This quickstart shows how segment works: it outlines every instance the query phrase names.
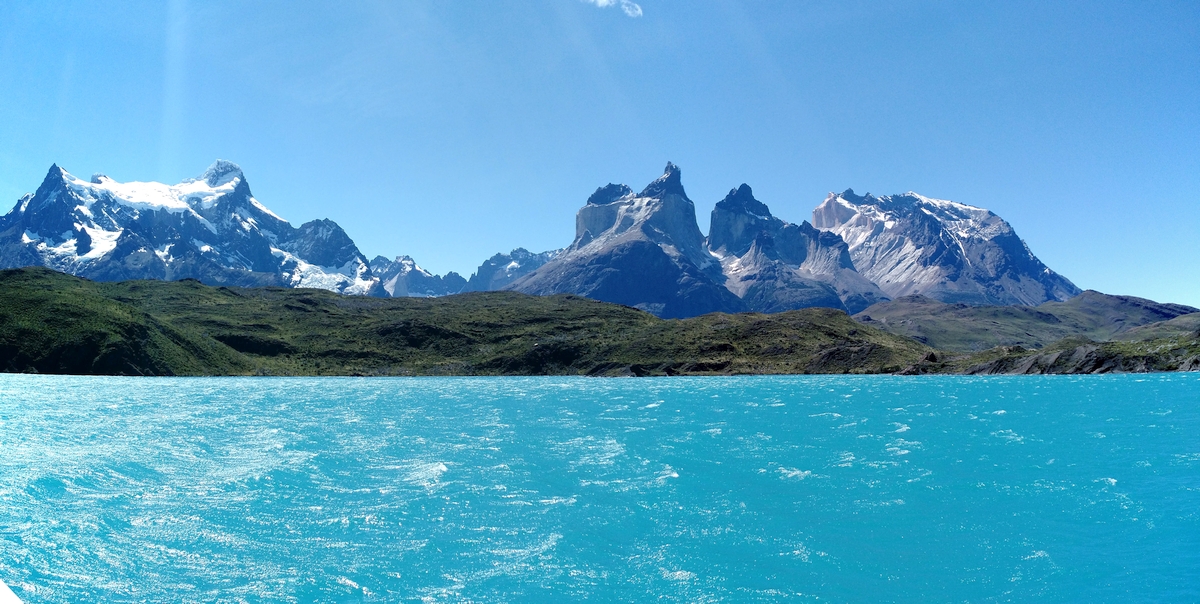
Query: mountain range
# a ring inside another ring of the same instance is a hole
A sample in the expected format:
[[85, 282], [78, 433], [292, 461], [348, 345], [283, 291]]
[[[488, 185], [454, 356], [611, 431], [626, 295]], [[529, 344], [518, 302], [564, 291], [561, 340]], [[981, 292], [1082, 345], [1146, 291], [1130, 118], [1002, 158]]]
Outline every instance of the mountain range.
[[0, 267], [42, 266], [99, 281], [138, 279], [176, 280], [190, 278], [217, 285], [309, 287], [346, 294], [383, 295], [385, 290], [350, 237], [332, 220], [316, 220], [294, 227], [254, 198], [239, 166], [219, 159], [200, 176], [172, 186], [150, 182], [119, 183], [99, 173], [86, 182], [53, 165], [36, 192], [22, 196], [12, 211], [0, 219]]
[[210, 285], [307, 287], [374, 297], [427, 297], [474, 291], [510, 290], [537, 295], [574, 294], [642, 309], [664, 318], [683, 318], [714, 312], [778, 312], [811, 307], [832, 308], [854, 314], [887, 300], [916, 295], [949, 304], [1031, 306], [1070, 299], [1081, 291], [1037, 259], [1008, 223], [988, 210], [911, 193], [880, 197], [845, 192], [831, 195], [813, 211], [812, 222], [791, 223], [774, 216], [746, 183], [732, 189], [713, 209], [707, 236], [699, 228], [694, 204], [683, 188], [681, 169], [669, 163], [661, 176], [636, 193], [624, 183], [599, 187], [577, 212], [574, 240], [563, 249], [536, 253], [521, 248], [486, 259], [471, 276], [431, 274], [407, 256], [366, 258], [333, 220], [314, 220], [295, 227], [256, 200], [240, 167], [220, 159], [198, 177], [173, 185], [150, 182], [119, 183], [99, 173], [86, 182], [53, 165], [36, 192], [23, 196], [0, 222], [0, 268], [44, 266], [97, 281], [195, 279]]

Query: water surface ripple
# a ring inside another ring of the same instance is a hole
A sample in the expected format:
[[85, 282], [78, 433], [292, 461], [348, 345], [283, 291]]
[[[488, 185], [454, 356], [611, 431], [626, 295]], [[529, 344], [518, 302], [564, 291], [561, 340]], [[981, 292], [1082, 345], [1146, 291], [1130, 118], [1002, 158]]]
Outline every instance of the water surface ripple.
[[0, 376], [0, 577], [28, 602], [184, 602], [603, 601], [1200, 601], [1200, 374], [1094, 377], [768, 377], [624, 379], [539, 378], [287, 379], [187, 379]]

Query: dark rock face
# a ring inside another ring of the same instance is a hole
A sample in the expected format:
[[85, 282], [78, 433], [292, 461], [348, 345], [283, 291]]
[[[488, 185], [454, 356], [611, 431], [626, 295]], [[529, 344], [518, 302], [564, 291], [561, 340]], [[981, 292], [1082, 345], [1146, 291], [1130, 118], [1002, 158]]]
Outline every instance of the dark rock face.
[[818, 230], [807, 222], [795, 225], [772, 216], [767, 205], [754, 198], [751, 188], [743, 184], [717, 203], [712, 213], [707, 246], [721, 261], [727, 287], [744, 300], [750, 309], [762, 312], [774, 312], [816, 306], [821, 306], [857, 312], [877, 302], [888, 299], [878, 287], [856, 271], [844, 241], [836, 234]]
[[[535, 254], [523, 248], [517, 248], [506, 254], [498, 253], [484, 261], [468, 281], [464, 291], [491, 291], [500, 290], [557, 257], [563, 250], [554, 250]], [[612, 187], [622, 188], [624, 192], [613, 199], [617, 199], [629, 193], [628, 187], [620, 185], [611, 185], [600, 189], [587, 202], [592, 203], [602, 190]]]
[[630, 194], [627, 187], [610, 185], [599, 189], [577, 214], [575, 241], [554, 259], [505, 288], [538, 295], [571, 293], [640, 308], [666, 318], [694, 316], [711, 312], [737, 312], [746, 309], [741, 300], [720, 284], [724, 279], [719, 262], [707, 249], [696, 222], [694, 205], [682, 187], [679, 168], [669, 162], [663, 174], [637, 195]]
[[929, 198], [913, 193], [885, 197], [859, 196], [848, 190], [840, 194], [831, 194], [813, 213], [813, 225], [837, 233], [848, 244], [851, 258], [858, 271], [876, 284], [891, 298], [919, 294], [944, 302], [978, 305], [1035, 305], [1048, 301], [1067, 299], [1081, 292], [1074, 284], [1051, 270], [1036, 258], [1007, 222], [990, 211], [954, 202]]
[[161, 279], [174, 280], [189, 278], [220, 285], [315, 287], [344, 293], [378, 295], [384, 294], [361, 253], [337, 224], [327, 220], [313, 221], [296, 229], [255, 200], [241, 170], [231, 162], [218, 160], [202, 176], [171, 186], [155, 183], [119, 183], [99, 174], [86, 183], [54, 165], [35, 194], [24, 196], [12, 211], [0, 219], [0, 267], [44, 266], [95, 280]]
[[742, 299], [749, 309], [758, 312], [771, 313], [813, 307], [823, 307], [845, 310], [845, 306], [835, 289], [825, 282], [804, 277], [802, 272], [779, 259], [774, 240], [768, 235], [761, 235], [741, 257], [736, 257], [725, 263], [729, 280], [726, 285]]
[[452, 271], [443, 276], [435, 275], [418, 266], [411, 257], [404, 255], [391, 260], [379, 255], [371, 261], [370, 266], [372, 271], [380, 280], [387, 295], [391, 297], [433, 297], [459, 293], [465, 290], [467, 282], [462, 276]]
[[747, 252], [759, 233], [778, 230], [784, 224], [782, 220], [773, 217], [766, 205], [754, 198], [751, 188], [746, 183], [731, 191], [723, 200], [717, 203], [711, 215], [710, 230], [707, 243], [710, 250], [723, 250], [728, 253], [739, 256]]
[[594, 299], [638, 308], [665, 318], [683, 318], [714, 312], [739, 312], [745, 309], [737, 298], [715, 284], [692, 264], [673, 257], [656, 243], [642, 239], [631, 238], [614, 243], [602, 252], [577, 263], [550, 263], [535, 272], [538, 278], [532, 285], [552, 283], [556, 291], [538, 292], [520, 280], [512, 288], [529, 294], [573, 293]]
[[339, 225], [327, 218], [304, 223], [292, 233], [291, 237], [280, 243], [279, 247], [310, 263], [322, 266], [335, 266], [360, 259], [361, 255], [355, 244]]
[[602, 205], [610, 203], [632, 194], [632, 190], [628, 186], [621, 184], [610, 184], [600, 187], [589, 197], [586, 203], [593, 205]]

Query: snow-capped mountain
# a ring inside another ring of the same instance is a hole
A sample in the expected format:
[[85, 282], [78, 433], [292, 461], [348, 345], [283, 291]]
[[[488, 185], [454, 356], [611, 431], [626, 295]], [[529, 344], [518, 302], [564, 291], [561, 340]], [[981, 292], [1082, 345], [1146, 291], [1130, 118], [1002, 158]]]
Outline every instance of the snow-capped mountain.
[[708, 251], [702, 234], [697, 226], [694, 205], [682, 188], [678, 166], [668, 163], [664, 174], [636, 195], [625, 185], [610, 184], [597, 190], [577, 213], [575, 241], [554, 259], [505, 287], [518, 291], [540, 295], [571, 293], [641, 308], [663, 317], [686, 317], [717, 311], [735, 312], [746, 309], [740, 299], [722, 285], [724, 278], [719, 260]]
[[370, 262], [370, 267], [374, 275], [379, 278], [388, 297], [434, 297], [460, 293], [467, 285], [467, 281], [461, 275], [452, 271], [443, 276], [436, 275], [420, 267], [410, 256], [403, 255], [391, 260], [379, 255]]
[[199, 177], [173, 185], [151, 182], [120, 183], [99, 173], [86, 182], [53, 165], [37, 192], [23, 196], [8, 214], [0, 218], [0, 268], [42, 265], [95, 280], [196, 278], [210, 284], [245, 285], [272, 285], [320, 288], [348, 294], [386, 295], [357, 247], [337, 224], [328, 220], [311, 221], [296, 228], [255, 199], [239, 166], [219, 159]]
[[710, 251], [720, 259], [727, 288], [740, 297], [750, 309], [760, 312], [776, 312], [798, 308], [817, 306], [843, 309], [855, 313], [877, 302], [888, 299], [878, 287], [856, 271], [845, 242], [834, 233], [818, 230], [806, 221], [798, 225], [789, 223], [771, 215], [768, 206], [755, 198], [750, 186], [743, 184], [717, 203], [712, 212], [707, 244]]
[[850, 256], [859, 273], [873, 281], [891, 298], [919, 294], [945, 302], [979, 305], [1034, 305], [1053, 300], [1062, 301], [1080, 293], [1076, 286], [1044, 265], [1003, 219], [988, 210], [950, 201], [928, 198], [915, 193], [881, 197], [859, 196], [848, 190], [840, 194], [831, 193], [813, 212], [813, 225], [840, 235], [849, 246]]

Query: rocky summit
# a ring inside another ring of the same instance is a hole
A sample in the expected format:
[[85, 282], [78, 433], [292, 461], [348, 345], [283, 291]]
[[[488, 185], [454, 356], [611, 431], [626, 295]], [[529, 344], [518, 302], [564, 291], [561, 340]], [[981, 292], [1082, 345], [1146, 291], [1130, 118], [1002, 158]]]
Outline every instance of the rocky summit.
[[892, 298], [919, 294], [942, 302], [978, 305], [1035, 305], [1050, 301], [1062, 301], [1081, 293], [1079, 288], [1047, 267], [1034, 255], [1006, 221], [988, 210], [950, 201], [930, 198], [911, 192], [900, 195], [877, 197], [871, 195], [859, 196], [849, 189], [840, 194], [831, 193], [813, 212], [813, 225], [838, 235], [846, 242], [855, 268]]
[[142, 279], [174, 280], [193, 278], [209, 284], [314, 287], [348, 294], [384, 295], [383, 289], [352, 240], [336, 223], [328, 220], [311, 221], [296, 228], [255, 199], [240, 168], [231, 162], [219, 160], [200, 176], [172, 186], [153, 182], [118, 182], [99, 173], [86, 182], [53, 165], [38, 190], [21, 198], [8, 214], [0, 218], [0, 267], [44, 266], [99, 281]]
[[661, 317], [688, 317], [713, 312], [738, 312], [746, 309], [741, 299], [723, 285], [724, 277], [719, 260], [707, 249], [704, 236], [697, 226], [694, 203], [689, 199], [681, 183], [681, 170], [669, 162], [662, 175], [637, 194], [624, 185], [609, 185], [598, 189], [577, 213], [575, 238], [571, 245], [554, 259], [509, 285], [507, 289], [538, 295], [571, 293], [643, 309]]
[[877, 286], [856, 271], [845, 242], [834, 233], [818, 230], [806, 221], [796, 226], [772, 216], [767, 205], [754, 198], [751, 187], [743, 184], [717, 203], [712, 213], [707, 245], [709, 250], [720, 259], [727, 287], [741, 298], [750, 309], [761, 312], [774, 312], [807, 307], [831, 307], [856, 312], [887, 298]]

